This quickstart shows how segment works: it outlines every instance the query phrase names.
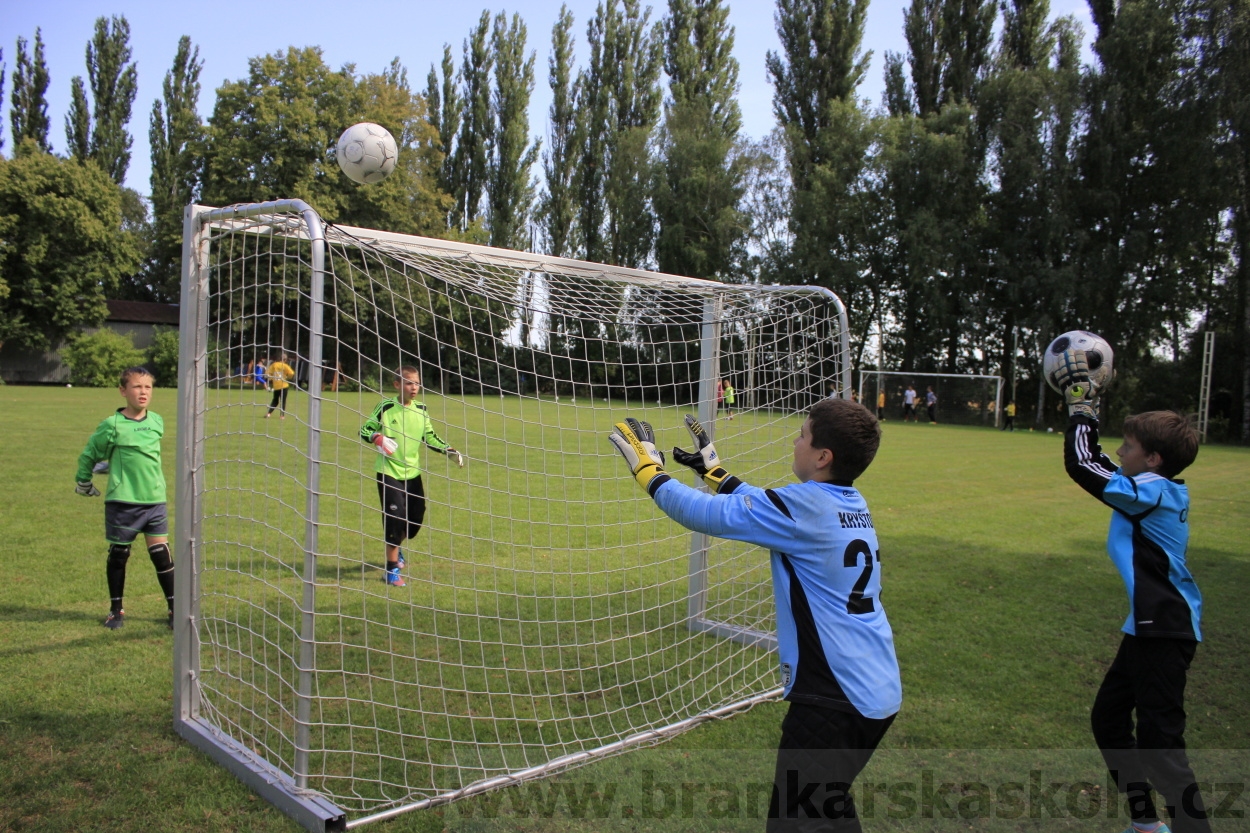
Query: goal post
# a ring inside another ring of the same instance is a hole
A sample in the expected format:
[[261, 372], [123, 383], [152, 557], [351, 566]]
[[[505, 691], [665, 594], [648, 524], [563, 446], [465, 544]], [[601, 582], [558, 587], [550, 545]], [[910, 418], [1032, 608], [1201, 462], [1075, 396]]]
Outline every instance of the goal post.
[[925, 416], [925, 398], [928, 388], [932, 387], [938, 401], [936, 409], [937, 422], [945, 424], [1000, 426], [1003, 410], [1003, 377], [996, 375], [923, 373], [910, 373], [898, 371], [880, 371], [860, 368], [856, 388], [862, 402], [875, 410], [881, 393], [885, 394], [885, 419], [893, 419], [901, 417], [906, 387], [911, 383], [916, 391], [915, 407], [918, 418]]
[[[180, 337], [173, 715], [177, 732], [309, 830], [341, 830], [534, 778], [656, 741], [780, 695], [768, 555], [755, 547], [691, 533], [668, 521], [634, 484], [606, 438], [613, 423], [630, 415], [653, 423], [662, 447], [688, 443], [681, 415], [696, 412], [736, 475], [761, 486], [786, 480], [791, 442], [807, 409], [825, 396], [851, 394], [846, 310], [834, 293], [818, 288], [726, 284], [326, 223], [298, 199], [223, 208], [189, 205], [185, 213]], [[361, 424], [393, 388], [401, 365], [420, 371], [422, 403], [437, 434], [466, 457], [463, 469], [430, 447], [420, 457], [427, 510], [419, 533], [404, 544], [406, 587], [383, 582], [383, 541], [374, 448], [360, 439]], [[295, 371], [288, 395], [257, 384], [257, 366], [281, 360]], [[718, 380], [730, 380], [740, 393], [732, 412], [718, 399]]]

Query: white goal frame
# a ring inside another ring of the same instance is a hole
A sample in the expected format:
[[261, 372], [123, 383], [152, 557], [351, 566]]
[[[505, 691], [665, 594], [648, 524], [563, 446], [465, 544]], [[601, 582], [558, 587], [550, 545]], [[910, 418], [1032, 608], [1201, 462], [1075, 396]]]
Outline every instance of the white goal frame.
[[[190, 204], [185, 210], [179, 368], [175, 543], [177, 560], [173, 646], [173, 713], [176, 732], [234, 774], [256, 792], [310, 831], [344, 830], [539, 777], [677, 734], [706, 721], [722, 718], [780, 696], [780, 686], [763, 687], [742, 698], [675, 721], [609, 740], [596, 748], [567, 753], [539, 764], [367, 812], [346, 809], [318, 790], [308, 764], [317, 740], [312, 736], [316, 647], [319, 537], [328, 525], [321, 517], [323, 380], [327, 378], [325, 352], [327, 249], [327, 226], [315, 210], [299, 199], [218, 208]], [[212, 636], [203, 629], [200, 586], [204, 565], [205, 434], [211, 350], [207, 329], [212, 245], [216, 235], [246, 226], [250, 234], [269, 234], [299, 241], [310, 253], [310, 287], [305, 424], [306, 468], [303, 477], [303, 570], [298, 633], [291, 634], [298, 646], [289, 712], [292, 729], [293, 764], [287, 767], [266, 759], [256, 748], [213, 720], [202, 686], [201, 650]], [[836, 375], [826, 380], [835, 395], [851, 398], [847, 311], [835, 293], [820, 287], [744, 287], [571, 260], [366, 229], [335, 226], [336, 231], [374, 247], [404, 246], [471, 262], [479, 258], [506, 261], [517, 269], [554, 270], [603, 280], [605, 273], [633, 285], [675, 284], [703, 299], [697, 413], [709, 431], [716, 432], [721, 322], [720, 293], [743, 292], [802, 294], [825, 306], [838, 332]], [[717, 620], [707, 615], [709, 539], [697, 533], [690, 535], [686, 627], [753, 648], [775, 649], [774, 633]], [[736, 407], [752, 409], [754, 366], [741, 370], [748, 382]]]

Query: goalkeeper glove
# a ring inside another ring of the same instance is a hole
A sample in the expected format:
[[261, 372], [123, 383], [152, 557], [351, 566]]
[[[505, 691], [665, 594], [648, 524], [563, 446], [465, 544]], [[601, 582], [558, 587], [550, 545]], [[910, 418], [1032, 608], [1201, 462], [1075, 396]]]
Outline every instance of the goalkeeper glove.
[[1082, 415], [1092, 419], [1097, 419], [1096, 408], [1097, 388], [1091, 380], [1086, 355], [1083, 350], [1065, 350], [1061, 355], [1059, 364], [1053, 374], [1061, 391], [1070, 415]]
[[376, 446], [378, 451], [384, 455], [389, 457], [397, 450], [398, 444], [393, 438], [386, 437], [380, 433], [374, 435], [372, 442]]
[[460, 467], [463, 468], [465, 464], [463, 455], [455, 449], [449, 446], [445, 451], [446, 455]]
[[694, 416], [687, 414], [685, 418], [685, 424], [695, 443], [695, 452], [689, 452], [677, 447], [673, 447], [673, 456], [676, 461], [691, 468], [713, 492], [732, 491], [738, 482], [736, 478], [732, 478], [720, 464], [720, 460], [711, 439], [703, 427]]
[[653, 430], [649, 423], [629, 418], [624, 422], [616, 423], [609, 439], [625, 459], [638, 483], [653, 497], [656, 489], [671, 478], [665, 473], [663, 467], [665, 460], [663, 454], [655, 448]]
[[76, 493], [83, 496], [92, 497], [99, 496], [101, 493], [94, 485], [91, 481], [78, 481], [76, 487]]

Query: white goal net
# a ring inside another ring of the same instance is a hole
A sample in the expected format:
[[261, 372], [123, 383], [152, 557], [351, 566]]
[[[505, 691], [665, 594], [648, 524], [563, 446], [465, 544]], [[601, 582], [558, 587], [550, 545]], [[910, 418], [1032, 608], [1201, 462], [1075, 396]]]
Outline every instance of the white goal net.
[[[531, 778], [656, 740], [779, 694], [767, 554], [753, 547], [692, 534], [666, 519], [633, 481], [606, 437], [614, 423], [630, 415], [654, 424], [662, 448], [688, 444], [681, 416], [695, 412], [712, 431], [732, 473], [763, 486], [787, 481], [791, 443], [807, 408], [830, 394], [850, 395], [845, 309], [831, 292], [814, 288], [731, 285], [329, 224], [299, 200], [224, 208], [188, 207], [185, 231], [178, 433], [175, 718], [177, 730], [309, 829], [343, 829]], [[383, 521], [374, 470], [377, 451], [360, 437], [361, 426], [406, 364], [420, 369], [423, 402], [439, 436], [466, 456], [463, 469], [427, 447], [420, 462], [427, 505], [423, 529], [403, 546], [405, 587], [384, 583]], [[281, 360], [294, 376], [284, 404], [255, 369]], [[733, 386], [733, 403], [718, 393], [722, 382]]]

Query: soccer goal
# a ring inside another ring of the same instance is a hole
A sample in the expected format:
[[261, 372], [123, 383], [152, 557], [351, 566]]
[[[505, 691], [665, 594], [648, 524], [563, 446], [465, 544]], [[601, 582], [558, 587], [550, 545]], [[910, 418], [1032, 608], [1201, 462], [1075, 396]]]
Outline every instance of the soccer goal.
[[[787, 480], [791, 445], [807, 408], [831, 392], [850, 394], [846, 313], [836, 295], [818, 288], [732, 285], [324, 223], [311, 207], [294, 200], [223, 208], [188, 206], [185, 221], [178, 430], [175, 720], [177, 731], [310, 830], [345, 829], [535, 778], [658, 740], [780, 695], [767, 553], [746, 545], [694, 535], [666, 519], [636, 485], [606, 438], [614, 422], [630, 415], [653, 423], [663, 448], [687, 442], [682, 414], [697, 413], [735, 474], [763, 485]], [[421, 462], [428, 507], [422, 531], [404, 546], [406, 587], [387, 586], [374, 448], [360, 439], [360, 425], [382, 397], [392, 395], [398, 366], [419, 368], [424, 401], [438, 434], [466, 456], [464, 468], [427, 448]], [[284, 408], [258, 379], [254, 367], [283, 359], [296, 376]], [[716, 408], [718, 379], [730, 380], [739, 392], [733, 413]]]
[[1001, 422], [1003, 378], [996, 375], [909, 373], [893, 371], [877, 371], [860, 369], [857, 388], [861, 402], [876, 409], [881, 392], [885, 394], [884, 417], [889, 420], [902, 418], [905, 392], [909, 384], [916, 390], [915, 409], [918, 421], [928, 421], [925, 402], [930, 386], [937, 397], [936, 413], [937, 423], [946, 424], [997, 426]]

